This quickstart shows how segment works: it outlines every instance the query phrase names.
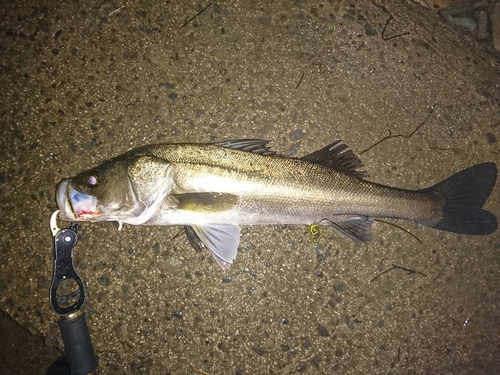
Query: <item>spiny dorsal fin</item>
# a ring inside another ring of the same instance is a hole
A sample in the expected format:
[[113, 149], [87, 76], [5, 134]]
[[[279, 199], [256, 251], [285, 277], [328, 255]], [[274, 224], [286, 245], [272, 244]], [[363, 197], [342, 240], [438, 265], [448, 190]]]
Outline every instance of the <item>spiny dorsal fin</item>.
[[347, 145], [338, 140], [320, 149], [302, 157], [300, 159], [307, 162], [321, 165], [328, 168], [359, 178], [363, 178], [367, 176], [367, 172], [363, 171], [357, 171], [356, 169], [363, 167], [361, 160], [356, 156], [352, 150], [349, 150]]
[[[339, 140], [330, 144], [319, 150], [313, 152], [300, 158], [302, 160], [307, 162], [321, 165], [349, 175], [358, 178], [363, 178], [367, 176], [366, 171], [357, 171], [356, 169], [363, 167], [361, 160], [354, 154], [352, 150], [348, 150], [348, 146]], [[257, 139], [241, 139], [216, 143], [215, 145], [269, 156], [276, 155], [276, 152], [270, 149], [268, 145], [269, 141]]]
[[242, 139], [238, 140], [234, 140], [215, 143], [216, 147], [217, 146], [235, 149], [243, 151], [255, 153], [264, 155], [268, 155], [268, 156], [277, 154], [276, 152], [270, 149], [268, 145], [269, 141], [265, 140], [255, 139]]

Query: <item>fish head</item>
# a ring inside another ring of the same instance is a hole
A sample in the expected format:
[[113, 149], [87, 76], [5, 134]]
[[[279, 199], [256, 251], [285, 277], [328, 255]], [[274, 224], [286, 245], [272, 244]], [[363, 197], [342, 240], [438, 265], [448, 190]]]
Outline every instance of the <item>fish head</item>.
[[116, 221], [133, 224], [141, 224], [149, 220], [163, 201], [173, 185], [171, 166], [168, 162], [151, 156], [137, 155], [129, 153], [105, 162], [97, 167], [81, 173], [74, 177], [62, 180], [56, 187], [56, 200], [60, 211], [59, 219], [69, 221]]

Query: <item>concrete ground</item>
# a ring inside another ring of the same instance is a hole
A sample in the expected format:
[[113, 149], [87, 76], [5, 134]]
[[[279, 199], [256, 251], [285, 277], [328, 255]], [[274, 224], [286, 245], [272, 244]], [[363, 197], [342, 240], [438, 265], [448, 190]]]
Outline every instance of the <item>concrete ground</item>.
[[[427, 187], [468, 166], [485, 161], [500, 162], [500, 63], [466, 34], [459, 34], [436, 14], [413, 3], [388, 1], [181, 2], [91, 1], [78, 3], [47, 1], [4, 2], [1, 6], [0, 45], [0, 309], [30, 334], [17, 334], [0, 358], [18, 359], [0, 365], [2, 374], [45, 374], [48, 356], [58, 357], [57, 350], [40, 356], [39, 363], [26, 361], [27, 335], [39, 336], [40, 346], [63, 349], [56, 317], [49, 307], [48, 290], [52, 274], [52, 240], [48, 225], [49, 215], [56, 209], [54, 190], [57, 182], [132, 148], [153, 142], [204, 142], [243, 138], [272, 139], [275, 150], [290, 155], [303, 155], [341, 138], [362, 158], [372, 181], [405, 188]], [[306, 226], [257, 226], [244, 228], [239, 254], [231, 270], [223, 272], [207, 254], [194, 251], [184, 236], [172, 239], [180, 228], [127, 226], [119, 233], [115, 223], [83, 224], [75, 254], [75, 266], [88, 284], [85, 311], [99, 363], [98, 374], [332, 374], [500, 374], [500, 234], [478, 237], [441, 232], [408, 222], [396, 222], [423, 242], [388, 224], [376, 223], [373, 242], [359, 246], [325, 228], [313, 237]], [[499, 217], [500, 213], [498, 183], [485, 206]]]

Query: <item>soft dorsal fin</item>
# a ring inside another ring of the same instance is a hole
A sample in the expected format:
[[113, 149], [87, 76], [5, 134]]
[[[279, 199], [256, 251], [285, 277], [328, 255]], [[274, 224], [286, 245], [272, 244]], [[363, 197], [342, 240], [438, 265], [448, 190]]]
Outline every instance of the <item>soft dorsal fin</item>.
[[217, 146], [235, 149], [243, 151], [255, 153], [263, 155], [268, 155], [268, 156], [277, 154], [276, 152], [270, 149], [268, 145], [269, 141], [265, 140], [255, 139], [241, 139], [237, 140], [234, 140], [215, 143], [216, 147]]
[[363, 178], [367, 176], [367, 172], [363, 171], [357, 171], [357, 169], [363, 167], [361, 160], [356, 156], [352, 150], [349, 150], [347, 145], [338, 140], [320, 149], [302, 157], [300, 159], [307, 162], [321, 165], [328, 168], [359, 178]]

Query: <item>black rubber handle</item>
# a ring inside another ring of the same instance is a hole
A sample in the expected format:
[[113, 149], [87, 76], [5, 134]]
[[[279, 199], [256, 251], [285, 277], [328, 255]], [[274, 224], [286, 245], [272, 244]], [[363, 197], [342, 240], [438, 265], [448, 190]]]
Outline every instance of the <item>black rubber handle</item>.
[[70, 375], [84, 375], [89, 373], [96, 369], [98, 362], [98, 360], [94, 352], [85, 316], [85, 312], [73, 319], [62, 319], [58, 321], [65, 348], [66, 357], [71, 369]]

